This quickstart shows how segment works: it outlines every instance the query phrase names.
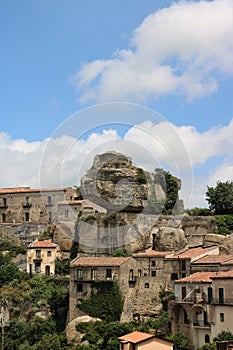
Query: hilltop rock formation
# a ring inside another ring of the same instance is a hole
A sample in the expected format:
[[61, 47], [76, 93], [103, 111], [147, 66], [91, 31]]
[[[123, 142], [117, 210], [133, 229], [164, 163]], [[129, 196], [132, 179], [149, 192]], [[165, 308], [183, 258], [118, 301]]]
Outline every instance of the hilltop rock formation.
[[141, 212], [144, 210], [149, 210], [150, 200], [153, 190], [153, 194], [157, 201], [165, 201], [166, 197], [166, 194], [160, 183], [155, 181], [152, 173], [146, 172], [142, 169], [133, 165], [132, 164], [132, 159], [124, 154], [113, 152], [109, 152], [95, 156], [93, 164], [90, 170], [82, 177], [80, 189], [83, 198], [91, 201], [107, 209], [108, 212], [132, 212], [136, 213]]

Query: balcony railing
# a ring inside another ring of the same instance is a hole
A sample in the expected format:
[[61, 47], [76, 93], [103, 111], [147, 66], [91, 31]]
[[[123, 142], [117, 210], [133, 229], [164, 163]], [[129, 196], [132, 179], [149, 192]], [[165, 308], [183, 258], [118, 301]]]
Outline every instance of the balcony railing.
[[196, 327], [207, 327], [207, 328], [211, 327], [210, 323], [208, 322], [203, 321], [205, 320], [195, 320], [197, 321], [193, 321], [193, 326]]

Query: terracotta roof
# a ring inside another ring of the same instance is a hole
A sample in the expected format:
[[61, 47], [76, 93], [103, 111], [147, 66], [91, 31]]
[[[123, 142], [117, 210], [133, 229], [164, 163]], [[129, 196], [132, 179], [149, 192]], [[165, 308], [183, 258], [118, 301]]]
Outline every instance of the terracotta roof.
[[172, 252], [164, 252], [153, 250], [149, 250], [145, 252], [141, 252], [139, 253], [133, 254], [133, 257], [160, 257], [164, 257], [168, 254]]
[[119, 266], [130, 260], [133, 257], [77, 257], [72, 261], [70, 265], [71, 267], [80, 266]]
[[192, 263], [195, 264], [205, 264], [212, 263], [210, 264], [217, 263], [226, 263], [231, 260], [233, 261], [233, 255], [222, 254], [220, 255], [208, 255], [203, 257], [199, 259]]
[[174, 254], [166, 257], [171, 258], [189, 259], [192, 259], [208, 252], [217, 248], [217, 246], [205, 247], [204, 247], [198, 246], [200, 247], [189, 248], [183, 252]]
[[175, 283], [190, 283], [194, 282], [205, 283], [210, 283], [212, 278], [218, 274], [217, 272], [197, 272], [193, 274], [191, 274], [191, 275], [181, 279], [175, 281]]
[[53, 192], [64, 191], [67, 189], [63, 188], [38, 188], [22, 187], [18, 187], [16, 188], [0, 188], [0, 194], [9, 194], [26, 193], [32, 193], [49, 192]]
[[125, 342], [129, 342], [135, 344], [148, 339], [155, 337], [155, 335], [142, 332], [137, 331], [133, 331], [135, 332], [130, 333], [118, 338], [120, 341]]
[[233, 265], [233, 258], [227, 261], [225, 261], [221, 264], [224, 265]]
[[42, 241], [36, 241], [30, 244], [28, 248], [55, 248], [58, 246], [55, 244], [50, 240], [44, 240]]
[[215, 279], [229, 278], [233, 278], [233, 270], [229, 270], [229, 271], [222, 272], [217, 274], [217, 275], [211, 278]]

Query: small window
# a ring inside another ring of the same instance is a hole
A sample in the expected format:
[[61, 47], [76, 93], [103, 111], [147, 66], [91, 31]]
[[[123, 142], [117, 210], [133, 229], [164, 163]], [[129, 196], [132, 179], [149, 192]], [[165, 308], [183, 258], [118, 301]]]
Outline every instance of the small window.
[[52, 220], [52, 214], [51, 210], [48, 214], [49, 216], [49, 220]]
[[224, 313], [220, 313], [220, 322], [224, 322]]
[[224, 304], [224, 288], [219, 288], [219, 302], [220, 304]]
[[112, 269], [106, 269], [106, 277], [108, 278], [112, 278]]
[[178, 280], [178, 274], [176, 273], [172, 273], [171, 275], [171, 279], [172, 281], [177, 280]]
[[77, 286], [77, 291], [78, 293], [83, 292], [83, 284], [82, 283], [78, 283]]
[[52, 204], [52, 198], [53, 197], [49, 196], [47, 198], [47, 204], [50, 205]]
[[149, 288], [149, 283], [147, 281], [144, 286], [145, 288]]
[[181, 260], [181, 267], [182, 271], [186, 270], [186, 261], [185, 260]]
[[154, 260], [152, 261], [151, 262], [151, 266], [154, 267], [156, 266], [156, 261]]
[[30, 203], [30, 197], [26, 197], [25, 199], [26, 205], [29, 205]]
[[36, 258], [41, 258], [41, 250], [36, 250]]
[[28, 221], [30, 220], [30, 216], [29, 212], [26, 212], [25, 215], [25, 221], [29, 222]]
[[210, 337], [207, 333], [205, 336], [205, 343], [210, 343]]
[[151, 271], [151, 275], [152, 277], [156, 277], [156, 271]]
[[129, 272], [129, 279], [131, 282], [134, 278], [134, 276], [133, 269], [130, 269]]
[[79, 269], [77, 271], [77, 277], [78, 279], [82, 279], [83, 277], [83, 270]]
[[6, 221], [6, 214], [4, 213], [2, 213], [2, 222], [5, 223]]
[[51, 257], [52, 256], [52, 252], [51, 251], [47, 251], [47, 257]]
[[35, 271], [36, 273], [40, 273], [41, 271], [41, 263], [40, 262], [36, 262], [35, 265]]
[[2, 201], [4, 207], [8, 206], [7, 205], [7, 199], [5, 198], [3, 198]]
[[138, 277], [141, 277], [142, 276], [142, 272], [140, 268], [138, 271]]
[[69, 217], [69, 210], [65, 210], [65, 217]]
[[186, 276], [186, 272], [183, 272], [181, 275], [182, 278], [185, 278]]
[[91, 279], [94, 280], [96, 279], [97, 274], [97, 270], [96, 269], [92, 269], [91, 272]]
[[41, 211], [40, 214], [40, 218], [44, 217], [43, 216], [43, 211]]

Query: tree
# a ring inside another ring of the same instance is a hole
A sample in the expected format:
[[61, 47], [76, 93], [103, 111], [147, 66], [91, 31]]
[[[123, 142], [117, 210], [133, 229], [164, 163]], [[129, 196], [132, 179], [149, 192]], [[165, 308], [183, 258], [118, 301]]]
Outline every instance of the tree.
[[233, 340], [233, 334], [229, 331], [223, 331], [219, 333], [213, 340], [214, 342], [221, 341]]
[[232, 181], [222, 182], [218, 181], [215, 187], [207, 187], [206, 198], [209, 204], [210, 209], [214, 211], [214, 214], [220, 214], [218, 215], [229, 214], [233, 214], [233, 183]]
[[168, 340], [172, 341], [174, 346], [174, 350], [189, 350], [191, 346], [190, 347], [190, 342], [188, 338], [187, 338], [185, 334], [179, 331], [175, 333], [172, 336], [168, 337]]
[[216, 350], [216, 344], [214, 343], [207, 343], [203, 345], [200, 349], [201, 350]]

